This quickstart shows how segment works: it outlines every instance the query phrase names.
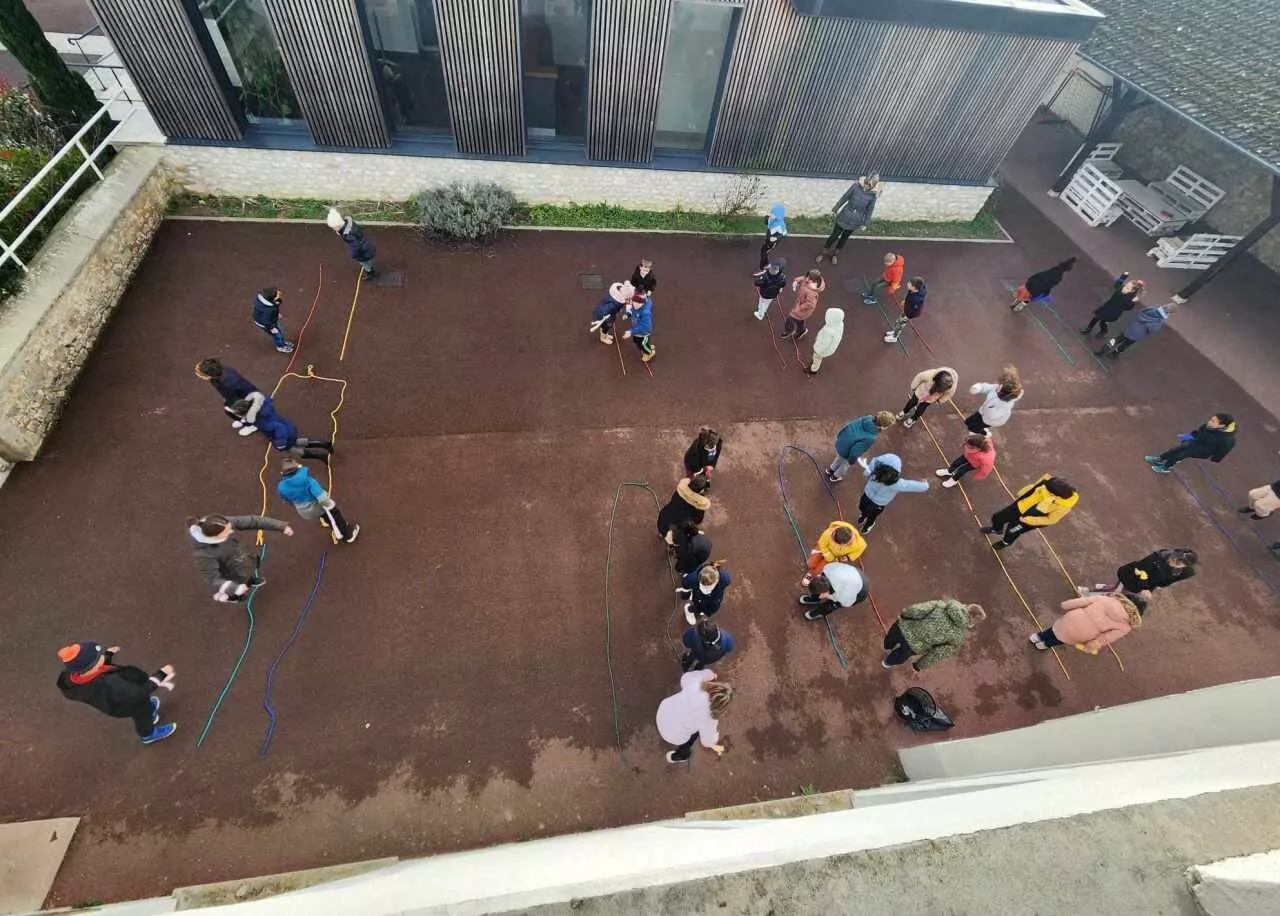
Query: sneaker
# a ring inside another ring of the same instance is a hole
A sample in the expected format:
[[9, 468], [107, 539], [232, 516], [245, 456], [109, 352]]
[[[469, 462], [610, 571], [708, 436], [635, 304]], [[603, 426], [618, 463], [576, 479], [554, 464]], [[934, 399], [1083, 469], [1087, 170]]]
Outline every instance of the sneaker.
[[1148, 455], [1144, 457], [1144, 461], [1150, 465], [1160, 464], [1163, 462], [1158, 456]]
[[613, 335], [601, 333], [599, 339], [602, 344], [609, 345], [613, 345], [614, 341]]
[[758, 320], [763, 320], [766, 316], [765, 312], [756, 311], [753, 316]]
[[646, 353], [641, 356], [642, 362], [646, 363], [651, 361], [656, 354], [656, 347], [651, 348], [650, 352]]
[[875, 297], [870, 297], [866, 295], [862, 296], [862, 300], [865, 305], [875, 305], [878, 303], [878, 299]]
[[989, 526], [980, 526], [980, 532], [984, 534], [989, 534], [996, 533], [996, 528]]
[[991, 543], [992, 549], [999, 551], [1006, 549], [1012, 545], [1002, 540], [998, 540]]
[[801, 605], [816, 605], [820, 603], [820, 599], [810, 595], [802, 595], [798, 600]]
[[860, 530], [863, 535], [869, 534], [873, 530], [877, 523], [876, 521], [873, 521]]
[[823, 619], [823, 615], [814, 610], [806, 610], [802, 615], [805, 620], [810, 621], [817, 621]]
[[283, 344], [276, 347], [277, 351], [284, 354], [288, 354], [293, 353], [296, 347], [295, 342], [287, 341]]
[[900, 422], [906, 417], [906, 413], [903, 411], [899, 411], [895, 416], [895, 420]]
[[904, 428], [911, 428], [914, 424], [916, 422], [914, 418], [907, 417], [903, 419], [902, 418], [901, 423]]
[[815, 263], [822, 263], [826, 256], [825, 252], [818, 255], [815, 259]]
[[241, 425], [238, 431], [238, 435], [245, 437], [253, 435], [257, 431], [257, 427], [254, 425]]
[[170, 723], [163, 725], [156, 725], [150, 735], [141, 738], [142, 744], [152, 744], [163, 740], [173, 735], [177, 727], [176, 723]]
[[691, 626], [697, 624], [697, 617], [692, 608], [692, 604], [687, 602], [684, 606], [684, 617], [687, 623]]
[[670, 764], [688, 763], [690, 759], [689, 757], [681, 758], [677, 758], [675, 755], [676, 751], [670, 751], [665, 754], [665, 759]]
[[808, 367], [804, 367], [803, 371], [806, 376], [813, 377], [819, 373]]
[[898, 342], [898, 336], [893, 334], [886, 334], [883, 339], [885, 343], [894, 344]]
[[830, 257], [830, 261], [833, 266], [838, 264], [838, 255], [834, 253]]
[[794, 336], [793, 340], [797, 341], [805, 337], [809, 333], [809, 329], [807, 328], [802, 329], [799, 334]]
[[239, 419], [235, 419], [231, 424], [233, 429], [239, 429], [245, 425], [243, 420]]
[[692, 591], [693, 590], [681, 587], [675, 589], [676, 594], [682, 598], [687, 599], [691, 597]]
[[1093, 591], [1104, 592], [1109, 592], [1112, 588], [1111, 584], [1107, 583], [1096, 583], [1093, 587]]
[[377, 276], [377, 270], [362, 269], [362, 273], [361, 278], [366, 281], [373, 281]]
[[346, 543], [351, 543], [355, 541], [360, 532], [360, 526], [358, 523], [353, 526], [350, 535], [346, 539]]
[[1032, 646], [1038, 650], [1043, 651], [1047, 650], [1048, 646], [1040, 639], [1038, 634], [1032, 634], [1028, 639]]
[[788, 333], [783, 333], [779, 335], [779, 340], [791, 340], [794, 336], [794, 332], [790, 332]]
[[935, 470], [935, 475], [940, 478], [946, 478], [952, 476], [948, 468], [943, 468]]
[[1156, 473], [1165, 474], [1171, 473], [1172, 467], [1161, 464], [1151, 464], [1151, 470]]
[[1091, 593], [1092, 590], [1086, 586], [1078, 586], [1076, 590], [1079, 597], [1088, 597]]
[[942, 481], [942, 486], [945, 488], [952, 488], [958, 485], [959, 481], [954, 478], [949, 478]]
[[829, 483], [835, 484], [843, 481], [845, 477], [834, 475], [829, 469], [824, 472]]
[[159, 720], [160, 699], [154, 695], [150, 697], [150, 703], [152, 710], [152, 721], [153, 725], [158, 724]]

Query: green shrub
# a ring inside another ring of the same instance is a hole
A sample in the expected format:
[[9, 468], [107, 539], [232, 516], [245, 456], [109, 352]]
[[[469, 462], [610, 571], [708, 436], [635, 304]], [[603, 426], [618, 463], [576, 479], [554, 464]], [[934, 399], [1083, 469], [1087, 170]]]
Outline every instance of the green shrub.
[[501, 232], [503, 226], [514, 221], [521, 209], [519, 202], [509, 190], [495, 183], [483, 182], [464, 183], [455, 181], [443, 187], [426, 189], [413, 196], [409, 202], [410, 211], [420, 230], [430, 238], [452, 241], [485, 242], [492, 240]]

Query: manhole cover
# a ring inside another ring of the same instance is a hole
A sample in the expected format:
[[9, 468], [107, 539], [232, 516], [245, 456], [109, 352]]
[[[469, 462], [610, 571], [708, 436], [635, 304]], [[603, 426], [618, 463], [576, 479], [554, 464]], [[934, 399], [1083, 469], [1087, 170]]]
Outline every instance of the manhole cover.
[[604, 281], [602, 275], [592, 274], [580, 274], [578, 280], [579, 287], [584, 290], [600, 290], [604, 289]]
[[381, 287], [403, 287], [405, 284], [405, 273], [402, 271], [385, 271], [377, 274], [374, 281], [376, 286]]
[[866, 288], [865, 278], [859, 276], [844, 276], [842, 280], [843, 287], [847, 292], [854, 293], [861, 295]]

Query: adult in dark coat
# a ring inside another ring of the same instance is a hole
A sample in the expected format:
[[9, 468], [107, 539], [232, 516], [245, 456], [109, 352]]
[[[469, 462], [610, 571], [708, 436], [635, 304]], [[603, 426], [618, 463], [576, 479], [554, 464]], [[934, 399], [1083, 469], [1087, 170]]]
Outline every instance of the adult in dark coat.
[[1165, 588], [1196, 575], [1197, 552], [1187, 548], [1161, 548], [1143, 558], [1120, 566], [1116, 572], [1119, 586], [1123, 591], [1136, 594], [1142, 591]]
[[675, 562], [676, 571], [682, 576], [699, 567], [710, 558], [712, 546], [711, 539], [702, 532], [693, 520], [688, 520], [673, 531]]
[[673, 530], [687, 522], [692, 522], [696, 525], [701, 523], [710, 504], [710, 499], [704, 495], [709, 488], [709, 481], [700, 474], [680, 480], [668, 503], [661, 510], [657, 519], [658, 533], [670, 544], [674, 544]]
[[834, 266], [838, 262], [838, 251], [842, 249], [852, 233], [868, 224], [872, 219], [878, 196], [879, 175], [873, 173], [860, 178], [841, 196], [832, 209], [836, 216], [835, 225], [824, 243], [822, 252], [815, 259], [819, 264], [828, 256]]
[[711, 427], [704, 427], [686, 451], [683, 461], [685, 470], [689, 477], [701, 473], [709, 482], [723, 450], [723, 438]]
[[1109, 323], [1119, 320], [1125, 312], [1134, 308], [1145, 288], [1145, 283], [1141, 280], [1129, 280], [1129, 273], [1123, 273], [1114, 280], [1112, 295], [1095, 310], [1089, 323], [1080, 333], [1087, 335], [1097, 326], [1097, 338], [1105, 338], [1109, 330]]
[[731, 633], [719, 627], [709, 619], [702, 619], [694, 626], [689, 627], [682, 636], [682, 643], [686, 649], [680, 661], [682, 671], [701, 670], [711, 667], [733, 651], [735, 643]]
[[58, 688], [68, 699], [86, 704], [111, 717], [132, 719], [138, 736], [144, 744], [154, 743], [172, 735], [176, 729], [175, 723], [159, 724], [159, 698], [153, 696], [154, 691], [161, 687], [172, 690], [175, 673], [173, 666], [165, 665], [152, 675], [135, 666], [118, 666], [113, 664], [114, 655], [120, 651], [118, 647], [104, 648], [96, 642], [86, 641], [63, 647], [58, 653], [64, 667], [57, 680]]
[[1187, 458], [1207, 459], [1215, 463], [1221, 462], [1234, 447], [1236, 438], [1236, 422], [1231, 414], [1220, 411], [1193, 432], [1178, 435], [1180, 445], [1166, 451], [1157, 456], [1147, 455], [1145, 459], [1153, 471], [1160, 473], [1169, 473], [1176, 464]]

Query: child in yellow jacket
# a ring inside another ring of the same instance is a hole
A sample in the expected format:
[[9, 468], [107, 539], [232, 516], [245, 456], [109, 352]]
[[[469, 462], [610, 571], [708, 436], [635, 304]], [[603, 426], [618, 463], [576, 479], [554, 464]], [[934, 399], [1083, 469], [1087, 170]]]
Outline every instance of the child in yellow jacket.
[[1022, 534], [1031, 528], [1043, 528], [1060, 522], [1079, 502], [1079, 494], [1071, 484], [1061, 478], [1045, 474], [1033, 483], [1024, 487], [1018, 492], [1016, 500], [992, 516], [991, 525], [980, 528], [985, 534], [1002, 533], [1002, 538], [992, 543], [993, 549], [1002, 550], [1010, 546]]
[[835, 562], [855, 562], [866, 549], [867, 543], [854, 524], [839, 519], [830, 524], [820, 537], [815, 548], [810, 551], [807, 566], [807, 572], [801, 581], [801, 587], [808, 587], [813, 578], [819, 574], [827, 564]]

